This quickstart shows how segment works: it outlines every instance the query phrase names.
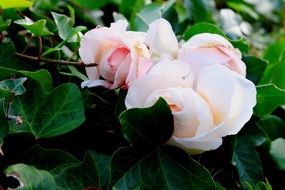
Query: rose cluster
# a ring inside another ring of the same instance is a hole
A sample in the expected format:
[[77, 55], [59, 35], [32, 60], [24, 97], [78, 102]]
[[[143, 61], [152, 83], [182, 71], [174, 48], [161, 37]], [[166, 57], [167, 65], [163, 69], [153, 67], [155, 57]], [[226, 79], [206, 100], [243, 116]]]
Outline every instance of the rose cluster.
[[193, 155], [218, 148], [222, 143], [222, 137], [235, 134], [239, 131], [250, 118], [256, 103], [256, 92], [255, 85], [245, 77], [246, 69], [245, 63], [241, 60], [241, 53], [225, 38], [217, 34], [203, 33], [195, 35], [187, 41], [178, 43], [177, 39], [169, 22], [161, 18], [150, 24], [147, 32], [141, 32], [127, 31], [127, 22], [122, 20], [112, 23], [110, 27], [98, 27], [88, 32], [83, 36], [79, 53], [84, 63], [98, 63], [97, 67], [87, 67], [86, 71], [90, 80], [82, 82], [82, 87], [88, 87], [103, 86], [110, 89], [121, 88], [129, 89], [124, 103], [127, 109], [152, 107], [161, 96], [168, 104], [174, 118], [174, 133], [167, 143], [184, 149]]

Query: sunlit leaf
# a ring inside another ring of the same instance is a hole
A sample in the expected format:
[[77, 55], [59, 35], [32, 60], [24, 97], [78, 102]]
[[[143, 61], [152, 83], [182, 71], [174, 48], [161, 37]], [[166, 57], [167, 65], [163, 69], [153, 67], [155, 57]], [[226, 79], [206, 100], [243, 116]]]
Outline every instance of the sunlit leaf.
[[0, 0], [0, 6], [2, 9], [15, 8], [27, 7], [31, 7], [33, 4], [33, 2], [28, 0]]
[[[77, 27], [78, 29], [73, 28], [73, 23], [71, 19], [65, 15], [52, 12], [52, 15], [54, 19], [58, 29], [58, 33], [61, 39], [66, 40], [69, 42], [76, 42], [81, 38], [79, 37], [83, 35], [79, 32], [86, 29], [86, 27], [80, 26]], [[74, 34], [73, 33], [76, 31], [76, 33]], [[73, 34], [72, 36], [69, 35]]]
[[24, 27], [25, 28], [35, 36], [44, 36], [53, 35], [53, 33], [49, 31], [48, 30], [46, 27], [46, 22], [48, 22], [44, 19], [39, 20], [35, 22], [34, 22], [30, 19], [27, 17], [24, 18], [26, 19], [22, 19], [14, 21], [14, 23], [18, 24]]
[[11, 19], [7, 19], [4, 23], [2, 16], [0, 16], [0, 32], [1, 32], [5, 30], [9, 27], [11, 23]]
[[52, 175], [46, 171], [42, 170], [39, 170], [35, 167], [23, 164], [18, 164], [10, 166], [4, 171], [7, 176], [12, 176], [19, 180], [20, 184], [20, 187], [16, 189], [26, 190], [33, 189], [49, 190], [52, 189], [56, 189], [56, 184], [54, 179]]

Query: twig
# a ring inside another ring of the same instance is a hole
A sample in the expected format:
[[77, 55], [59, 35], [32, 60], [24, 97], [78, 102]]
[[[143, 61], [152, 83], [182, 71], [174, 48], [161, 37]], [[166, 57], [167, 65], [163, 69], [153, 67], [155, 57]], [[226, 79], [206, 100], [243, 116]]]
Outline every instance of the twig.
[[22, 52], [23, 55], [29, 47], [31, 42], [33, 38], [33, 37], [32, 35], [29, 39], [29, 40], [26, 46]]
[[77, 62], [69, 61], [59, 60], [51, 59], [40, 57], [40, 58], [28, 55], [23, 54], [16, 52], [16, 56], [18, 56], [20, 58], [28, 60], [37, 62], [39, 61], [47, 63], [57, 64], [62, 65], [71, 65], [77, 67], [89, 67], [98, 66], [98, 64], [94, 63], [86, 64], [82, 62]]
[[37, 59], [39, 60], [41, 58], [42, 52], [42, 39], [40, 35], [38, 38], [38, 47], [39, 45], [38, 50], [38, 55]]

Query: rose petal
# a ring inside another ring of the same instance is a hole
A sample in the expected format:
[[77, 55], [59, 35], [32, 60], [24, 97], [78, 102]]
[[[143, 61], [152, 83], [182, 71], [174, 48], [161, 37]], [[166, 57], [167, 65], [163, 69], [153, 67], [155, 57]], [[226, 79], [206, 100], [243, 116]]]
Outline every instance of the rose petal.
[[220, 136], [224, 136], [230, 134], [234, 134], [238, 132], [250, 118], [252, 114], [252, 110], [256, 102], [256, 90], [254, 84], [250, 81], [234, 72], [230, 71], [229, 69], [220, 65], [213, 65], [201, 70], [198, 80], [197, 85], [197, 92], [207, 101], [211, 108], [214, 117], [215, 125], [218, 125], [224, 123], [225, 128]]
[[192, 88], [183, 88], [178, 87], [174, 88], [167, 88], [155, 91], [149, 96], [145, 102], [145, 107], [148, 107], [154, 104], [160, 97], [164, 98], [172, 110], [174, 118], [174, 131], [173, 135], [176, 137], [192, 137], [198, 134], [211, 129], [214, 127], [213, 122], [212, 114], [209, 105], [195, 92], [194, 92]]
[[147, 33], [146, 41], [150, 48], [150, 51], [157, 55], [163, 54], [163, 53], [172, 55], [175, 58], [178, 50], [178, 42], [170, 24], [167, 20], [166, 20], [162, 18], [156, 20], [150, 24]]
[[208, 48], [218, 46], [231, 47], [233, 48], [232, 44], [226, 39], [220, 35], [216, 34], [208, 33], [199, 33], [201, 34], [197, 34], [191, 37], [186, 43], [182, 44], [182, 48], [194, 49], [201, 48]]

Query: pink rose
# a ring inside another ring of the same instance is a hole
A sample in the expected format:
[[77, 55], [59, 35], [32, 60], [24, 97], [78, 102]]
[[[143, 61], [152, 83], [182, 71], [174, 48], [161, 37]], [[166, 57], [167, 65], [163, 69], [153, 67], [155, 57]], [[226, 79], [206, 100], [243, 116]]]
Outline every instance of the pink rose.
[[[141, 32], [136, 32], [126, 31], [128, 23], [125, 21], [122, 20], [112, 23], [110, 27], [98, 27], [86, 33], [82, 38], [79, 53], [82, 60], [85, 64], [96, 63], [99, 65], [95, 67], [86, 67], [86, 71], [87, 75], [90, 80], [85, 81], [81, 84], [82, 88], [87, 86], [88, 87], [103, 86], [110, 89], [119, 88], [117, 87], [127, 88], [132, 81], [137, 79], [146, 74], [146, 73], [152, 65], [152, 61], [150, 58], [150, 54], [145, 43], [145, 38], [146, 34]], [[101, 75], [102, 79], [99, 79]]]
[[174, 122], [174, 130], [173, 135], [167, 143], [184, 149], [191, 154], [197, 154], [218, 148], [222, 143], [222, 137], [238, 133], [243, 126], [250, 118], [253, 113], [253, 108], [256, 103], [256, 92], [255, 85], [244, 77], [228, 69], [227, 67], [217, 64], [202, 68], [197, 77], [196, 85], [193, 85], [194, 74], [189, 64], [176, 60], [163, 60], [154, 65], [146, 75], [139, 79], [133, 82], [128, 91], [125, 101], [126, 109], [135, 108], [144, 108], [152, 106], [160, 97], [164, 98], [172, 111]]
[[227, 67], [231, 70], [236, 72], [244, 76], [246, 75], [246, 68], [245, 64], [241, 59], [241, 54], [239, 50], [233, 47], [231, 43], [221, 36], [216, 34], [205, 33], [201, 33], [196, 35], [189, 39], [186, 43], [182, 44], [182, 46], [178, 53], [178, 59], [183, 61], [189, 64], [193, 70], [196, 76], [202, 68], [216, 64], [223, 65]]

